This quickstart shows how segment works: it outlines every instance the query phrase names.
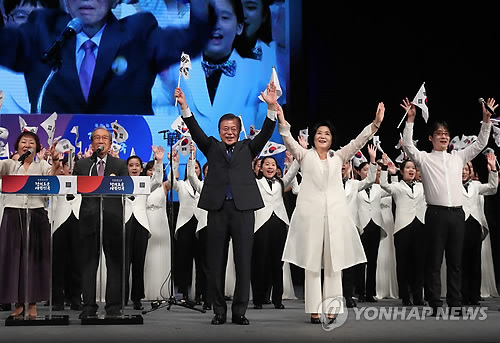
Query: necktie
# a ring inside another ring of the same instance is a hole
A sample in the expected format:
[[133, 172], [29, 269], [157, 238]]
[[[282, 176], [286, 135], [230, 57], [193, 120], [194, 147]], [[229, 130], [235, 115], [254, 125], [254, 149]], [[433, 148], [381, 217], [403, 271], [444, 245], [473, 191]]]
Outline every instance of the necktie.
[[[229, 183], [226, 190], [226, 199], [231, 200], [233, 198], [232, 195], [232, 191], [231, 184]], [[227, 152], [229, 160], [231, 160], [233, 149], [233, 147], [231, 146], [229, 147], [227, 147]]]
[[92, 40], [87, 40], [82, 44], [82, 48], [85, 53], [80, 69], [79, 74], [81, 88], [85, 99], [87, 101], [91, 83], [96, 61], [95, 55], [93, 51], [96, 45]]
[[220, 64], [214, 64], [204, 61], [202, 61], [202, 66], [206, 76], [208, 78], [217, 70], [221, 70], [226, 76], [233, 77], [235, 76], [236, 68], [236, 61], [234, 60], [229, 60], [225, 62]]
[[267, 181], [271, 190], [272, 190], [273, 181], [269, 179]]
[[370, 188], [366, 188], [365, 190], [368, 196], [369, 199], [370, 197], [371, 186]]
[[104, 176], [104, 161], [102, 160], [101, 159], [98, 163], [98, 176]]
[[411, 188], [413, 194], [414, 190], [414, 182], [406, 182], [409, 187]]
[[467, 193], [468, 191], [468, 187], [470, 183], [471, 182], [467, 182], [463, 184], [463, 185], [465, 189]]

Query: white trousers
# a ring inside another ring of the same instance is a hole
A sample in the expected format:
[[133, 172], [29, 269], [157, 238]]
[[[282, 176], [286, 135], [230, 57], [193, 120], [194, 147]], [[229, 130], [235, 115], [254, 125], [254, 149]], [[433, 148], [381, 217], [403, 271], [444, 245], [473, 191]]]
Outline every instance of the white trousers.
[[330, 246], [330, 238], [327, 219], [325, 217], [325, 223], [323, 235], [323, 266], [324, 276], [323, 287], [321, 280], [321, 271], [315, 271], [305, 270], [305, 282], [304, 286], [305, 298], [305, 313], [320, 313], [335, 314], [344, 312], [344, 302], [342, 290], [342, 271], [333, 272], [332, 257]]

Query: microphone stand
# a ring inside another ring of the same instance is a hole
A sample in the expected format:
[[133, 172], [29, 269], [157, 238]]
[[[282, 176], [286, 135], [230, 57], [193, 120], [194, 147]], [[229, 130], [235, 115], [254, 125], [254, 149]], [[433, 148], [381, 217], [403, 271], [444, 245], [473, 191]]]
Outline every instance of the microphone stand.
[[[155, 311], [166, 306], [169, 311], [173, 305], [179, 306], [197, 311], [203, 313], [207, 311], [203, 309], [195, 308], [195, 303], [191, 301], [179, 300], [175, 297], [174, 286], [174, 255], [174, 243], [175, 235], [174, 237], [175, 227], [173, 231], [169, 229], [170, 237], [170, 250], [171, 262], [169, 286], [170, 290], [170, 295], [168, 299], [151, 303], [152, 309], [142, 311], [142, 314], [146, 314]], [[175, 176], [173, 174], [173, 145], [180, 139], [180, 135], [177, 131], [171, 132], [168, 130], [163, 130], [158, 133], [163, 134], [163, 139], [168, 141], [167, 143], [170, 147], [170, 155], [169, 159], [170, 167], [170, 175], [171, 185], [169, 193], [169, 198], [167, 203], [169, 225], [173, 225], [174, 221], [173, 194], [173, 182]]]
[[47, 57], [42, 57], [42, 61], [45, 63], [50, 63], [51, 67], [51, 70], [44, 83], [42, 87], [39, 95], [37, 101], [37, 108], [36, 113], [41, 115], [41, 111], [43, 102], [43, 98], [46, 90], [51, 81], [54, 76], [59, 70], [62, 64], [62, 60], [59, 53], [58, 54], [51, 56], [53, 57], [47, 60]]

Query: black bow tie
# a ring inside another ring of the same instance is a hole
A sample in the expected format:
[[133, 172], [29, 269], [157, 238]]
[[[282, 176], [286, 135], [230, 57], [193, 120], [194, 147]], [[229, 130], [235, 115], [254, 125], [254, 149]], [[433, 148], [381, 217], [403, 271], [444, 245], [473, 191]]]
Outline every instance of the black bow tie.
[[207, 78], [211, 76], [216, 70], [221, 70], [226, 76], [233, 77], [235, 76], [236, 68], [236, 61], [234, 60], [229, 60], [225, 62], [218, 64], [214, 64], [201, 60], [202, 65], [203, 69]]

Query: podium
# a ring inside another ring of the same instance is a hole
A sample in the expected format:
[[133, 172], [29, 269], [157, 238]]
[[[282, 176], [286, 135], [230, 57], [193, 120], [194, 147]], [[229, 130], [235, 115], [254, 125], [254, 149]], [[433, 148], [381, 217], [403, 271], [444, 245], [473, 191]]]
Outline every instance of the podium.
[[[30, 261], [33, 250], [30, 243], [31, 233], [31, 220], [34, 209], [26, 208], [18, 208], [21, 224], [21, 231], [26, 233], [22, 243], [23, 264], [21, 265], [23, 278], [24, 308], [24, 316], [9, 316], [5, 322], [5, 326], [34, 326], [57, 325], [69, 325], [69, 315], [54, 315], [52, 312], [52, 277], [51, 273], [52, 259], [52, 239], [49, 239], [49, 274], [48, 279], [49, 285], [48, 289], [49, 293], [49, 315], [30, 317], [27, 312], [30, 294], [29, 290], [30, 278], [34, 271], [30, 269]], [[48, 208], [49, 212], [53, 211], [52, 205], [54, 196], [65, 196], [68, 194], [75, 194], [77, 189], [77, 182], [76, 177], [68, 176], [11, 176], [7, 175], [2, 177], [2, 193], [17, 196], [44, 197], [49, 199], [49, 204]], [[23, 222], [21, 218], [24, 214], [25, 219], [24, 223], [25, 229], [22, 228]], [[52, 233], [52, 222], [49, 222], [50, 230]]]
[[[125, 204], [126, 198], [138, 195], [146, 195], [150, 193], [150, 177], [145, 176], [23, 176], [12, 175], [3, 177], [3, 193], [21, 196], [41, 196], [48, 197], [49, 201], [48, 211], [53, 214], [54, 210], [53, 205], [55, 196], [65, 196], [71, 194], [80, 194], [84, 197], [98, 198], [98, 212], [94, 215], [99, 217], [99, 261], [102, 272], [103, 250], [103, 202], [110, 197], [121, 200], [122, 219], [121, 228], [121, 237], [118, 237], [121, 244], [121, 303], [119, 313], [111, 315], [105, 315], [102, 311], [90, 316], [81, 319], [81, 325], [120, 325], [143, 324], [143, 319], [141, 315], [125, 315], [126, 289], [126, 268], [130, 268], [126, 262], [126, 228], [124, 220], [125, 216]], [[52, 278], [50, 275], [49, 298], [49, 316], [28, 317], [26, 313], [25, 317], [9, 317], [6, 321], [6, 326], [56, 325], [67, 325], [69, 321], [68, 316], [52, 315]], [[101, 300], [103, 292], [102, 284], [98, 284], [95, 292]], [[30, 228], [29, 208], [26, 208], [26, 229]], [[24, 268], [26, 277], [30, 277], [27, 258]], [[52, 266], [52, 239], [50, 239], [50, 266]], [[53, 233], [54, 216], [51, 215], [50, 228]], [[25, 310], [28, 305], [27, 301], [29, 294], [25, 291]], [[29, 238], [24, 243], [26, 252], [29, 246]]]

